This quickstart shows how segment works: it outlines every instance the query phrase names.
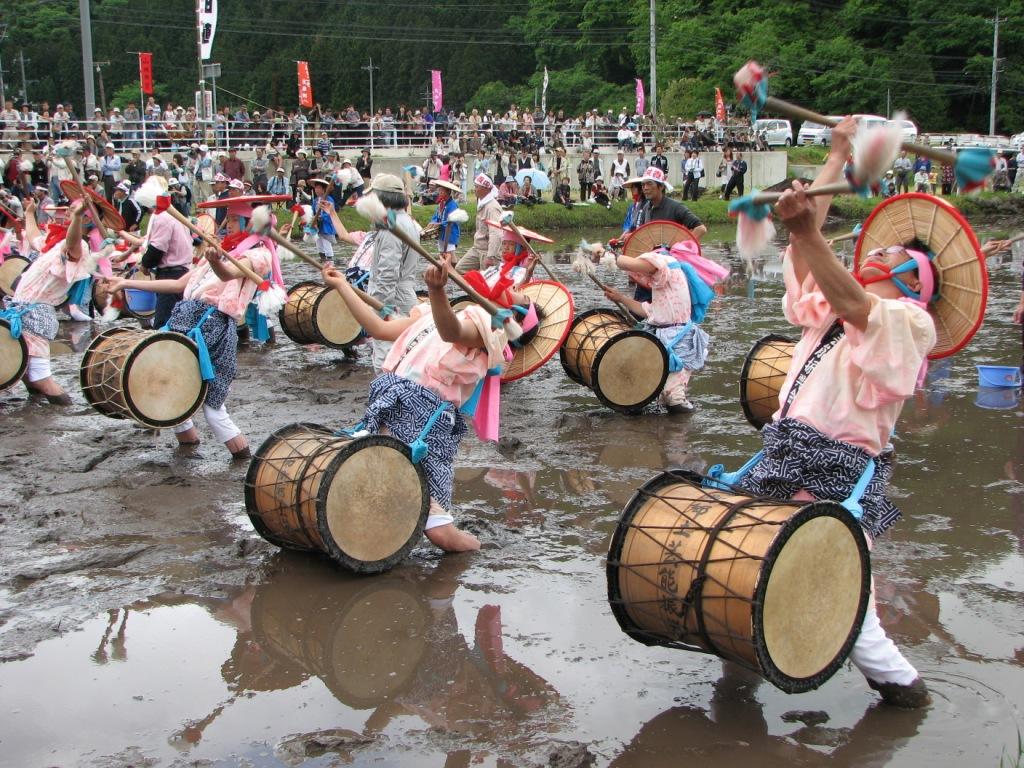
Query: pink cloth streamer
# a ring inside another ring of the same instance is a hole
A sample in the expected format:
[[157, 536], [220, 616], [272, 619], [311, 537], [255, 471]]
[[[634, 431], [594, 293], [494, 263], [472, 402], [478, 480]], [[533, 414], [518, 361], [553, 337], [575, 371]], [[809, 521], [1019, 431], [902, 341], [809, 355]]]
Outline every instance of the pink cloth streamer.
[[97, 260], [97, 268], [100, 274], [105, 278], [113, 278], [113, 272], [110, 258], [104, 257]]
[[251, 234], [243, 240], [234, 248], [230, 252], [231, 255], [237, 258], [258, 244], [266, 248], [269, 252], [271, 256], [271, 281], [281, 287], [285, 286], [281, 271], [279, 258], [277, 252], [276, 245], [273, 240], [266, 236]]
[[[500, 433], [500, 393], [501, 379], [500, 374], [495, 375], [489, 374], [483, 380], [480, 395], [472, 421], [476, 433], [479, 439], [486, 441], [498, 441]], [[506, 345], [503, 350], [504, 359], [508, 361], [512, 359], [513, 353], [510, 347]], [[536, 314], [534, 310], [534, 318]]]
[[775, 229], [770, 216], [760, 221], [741, 213], [738, 215], [737, 234], [737, 247], [742, 257], [751, 258], [759, 255], [775, 235]]
[[0, 266], [4, 263], [7, 255], [11, 253], [11, 242], [13, 238], [12, 234], [9, 232], [5, 232], [0, 240]]
[[678, 261], [689, 264], [695, 269], [702, 280], [709, 285], [713, 285], [727, 277], [730, 273], [730, 269], [700, 255], [698, 244], [691, 240], [686, 240], [675, 243], [670, 250], [671, 255]]

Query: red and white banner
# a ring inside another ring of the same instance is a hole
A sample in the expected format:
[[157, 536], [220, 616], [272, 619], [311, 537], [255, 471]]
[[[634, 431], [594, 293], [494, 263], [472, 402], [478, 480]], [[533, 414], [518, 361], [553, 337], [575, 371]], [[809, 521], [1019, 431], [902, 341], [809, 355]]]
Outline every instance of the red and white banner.
[[432, 84], [432, 99], [434, 112], [441, 112], [443, 104], [443, 98], [441, 74], [441, 70], [431, 70]]
[[141, 90], [146, 95], [153, 95], [153, 89], [152, 60], [152, 54], [148, 52], [141, 52], [138, 54], [139, 60], [139, 74]]
[[645, 96], [644, 87], [642, 79], [636, 78], [636, 112], [639, 116], [645, 114]]
[[299, 106], [306, 108], [312, 108], [314, 105], [313, 95], [309, 70], [308, 62], [304, 61], [298, 61], [298, 82]]
[[715, 92], [715, 118], [720, 122], [725, 122], [726, 118], [726, 110], [724, 100], [722, 95], [720, 89], [716, 87]]

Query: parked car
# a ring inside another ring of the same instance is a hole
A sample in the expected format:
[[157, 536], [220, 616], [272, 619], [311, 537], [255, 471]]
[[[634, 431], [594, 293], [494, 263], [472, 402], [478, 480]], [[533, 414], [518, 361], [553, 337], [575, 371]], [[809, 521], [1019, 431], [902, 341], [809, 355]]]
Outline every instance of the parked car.
[[788, 120], [776, 119], [760, 119], [754, 122], [754, 129], [757, 134], [763, 134], [765, 138], [766, 142], [769, 146], [792, 146], [793, 142], [793, 134], [791, 125]]
[[918, 128], [915, 123], [909, 120], [904, 119], [900, 121], [901, 128], [903, 135], [905, 141], [916, 141], [918, 134]]
[[[831, 136], [831, 127], [810, 121], [805, 121], [801, 126], [798, 135], [798, 144], [803, 145], [829, 145]], [[838, 120], [842, 119], [841, 116], [829, 116], [833, 119]]]

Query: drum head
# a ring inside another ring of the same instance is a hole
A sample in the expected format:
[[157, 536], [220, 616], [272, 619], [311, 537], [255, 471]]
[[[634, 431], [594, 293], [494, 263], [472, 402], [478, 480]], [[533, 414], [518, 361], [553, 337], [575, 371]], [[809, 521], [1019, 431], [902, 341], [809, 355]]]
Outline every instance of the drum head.
[[197, 349], [194, 343], [182, 334], [170, 332], [155, 332], [139, 342], [127, 358], [122, 376], [122, 387], [126, 402], [134, 418], [144, 425], [156, 428], [176, 426], [189, 418], [202, 403], [207, 391], [207, 383], [201, 379]]
[[770, 334], [763, 337], [756, 342], [746, 357], [740, 374], [739, 389], [741, 407], [747, 420], [755, 429], [760, 430], [770, 421], [772, 416], [779, 407], [779, 396], [791, 364], [796, 342], [784, 336], [776, 334]]
[[865, 539], [859, 525], [844, 508], [834, 502], [819, 502], [807, 506], [791, 519], [766, 556], [766, 565], [754, 599], [754, 622], [762, 627], [763, 642], [757, 645], [758, 657], [768, 679], [788, 693], [814, 689], [833, 675], [848, 655], [860, 631], [870, 592], [870, 566]]
[[216, 219], [208, 213], [201, 213], [196, 216], [196, 226], [207, 235], [215, 235], [217, 228]]
[[19, 381], [26, 371], [28, 362], [28, 353], [27, 346], [23, 337], [15, 339], [11, 336], [9, 322], [5, 320], [0, 320], [0, 390], [4, 390], [12, 386]]
[[316, 299], [313, 310], [315, 324], [326, 344], [331, 347], [339, 349], [347, 348], [359, 340], [362, 334], [362, 328], [355, 318], [342, 297], [336, 290], [325, 288]]
[[603, 345], [594, 358], [592, 374], [594, 392], [603, 403], [614, 410], [630, 414], [638, 413], [661, 393], [668, 375], [668, 356], [664, 345], [652, 334], [639, 330], [630, 330], [619, 334]]
[[[560, 360], [567, 376], [574, 382], [583, 386], [588, 386], [586, 382], [581, 378], [577, 370], [578, 366], [575, 359], [579, 349], [569, 349], [564, 341], [559, 351]], [[591, 318], [597, 315], [614, 320], [622, 320], [614, 310], [597, 308], [576, 315], [569, 327], [569, 332], [566, 337], [566, 341], [570, 341], [570, 337], [574, 332], [587, 318]]]
[[514, 349], [513, 359], [506, 364], [501, 377], [503, 383], [511, 382], [528, 375], [542, 366], [560, 349], [569, 332], [573, 320], [574, 306], [572, 295], [561, 283], [545, 280], [531, 282], [519, 288], [518, 292], [529, 296], [542, 312], [543, 317], [534, 336], [524, 345]]
[[419, 541], [429, 512], [430, 500], [425, 473], [421, 465], [412, 463], [410, 448], [391, 436], [374, 435], [355, 440], [340, 450], [326, 470], [327, 478], [322, 484], [317, 502], [319, 529], [333, 558], [351, 570], [363, 573], [373, 573], [389, 569], [402, 560]]
[[30, 265], [30, 261], [26, 258], [19, 256], [9, 255], [0, 266], [0, 293], [7, 296], [13, 296], [17, 281], [25, 269]]
[[692, 232], [686, 227], [671, 221], [654, 221], [646, 224], [638, 228], [628, 235], [623, 248], [623, 252], [626, 256], [637, 257], [642, 254], [657, 250], [662, 247], [670, 248], [674, 244], [683, 240], [691, 240], [696, 244], [700, 255], [700, 246], [699, 242]]

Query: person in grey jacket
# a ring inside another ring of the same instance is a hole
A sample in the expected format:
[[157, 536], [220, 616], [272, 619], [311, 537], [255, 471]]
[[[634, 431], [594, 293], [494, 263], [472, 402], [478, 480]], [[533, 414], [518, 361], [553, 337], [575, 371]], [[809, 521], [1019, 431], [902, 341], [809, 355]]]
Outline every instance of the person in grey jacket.
[[[380, 231], [375, 239], [367, 292], [401, 315], [408, 315], [418, 300], [415, 291], [415, 282], [423, 267], [419, 255], [387, 229]], [[419, 228], [406, 210], [409, 202], [402, 182], [397, 176], [382, 173], [373, 178], [369, 190], [376, 195], [385, 208], [395, 211], [395, 225], [415, 240], [419, 240]], [[372, 344], [374, 369], [379, 372], [393, 342], [374, 340]]]

